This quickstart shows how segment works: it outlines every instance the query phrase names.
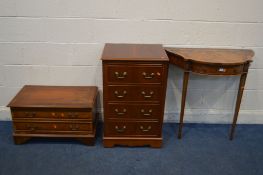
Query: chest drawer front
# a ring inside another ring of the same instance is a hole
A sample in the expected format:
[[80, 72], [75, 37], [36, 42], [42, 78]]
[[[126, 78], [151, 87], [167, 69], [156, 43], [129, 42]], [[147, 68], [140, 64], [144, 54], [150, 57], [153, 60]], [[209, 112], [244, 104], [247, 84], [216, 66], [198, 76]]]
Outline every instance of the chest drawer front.
[[160, 132], [161, 128], [160, 124], [158, 121], [154, 122], [131, 122], [113, 121], [107, 121], [104, 127], [105, 131], [105, 136], [121, 136], [119, 137], [126, 136], [133, 136], [138, 137], [143, 136], [141, 137], [148, 136], [160, 136]]
[[119, 104], [107, 104], [105, 108], [107, 114], [109, 119], [144, 119], [148, 120], [155, 119], [159, 119], [161, 114], [161, 106], [158, 104], [146, 104], [148, 105], [142, 104], [123, 104], [117, 103]]
[[122, 64], [124, 65], [106, 65], [108, 64], [104, 65], [104, 71], [106, 79], [105, 81], [109, 84], [131, 83], [155, 83], [160, 84], [162, 83], [163, 73], [164, 73], [162, 64], [156, 65], [128, 65]]
[[104, 135], [107, 136], [130, 136], [135, 135], [136, 131], [136, 127], [135, 123], [131, 122], [114, 121], [106, 121], [104, 125]]
[[15, 131], [29, 131], [35, 133], [37, 133], [43, 131], [92, 131], [93, 129], [93, 124], [90, 122], [83, 122], [79, 123], [75, 122], [70, 123], [56, 122], [29, 122], [23, 121], [25, 122], [19, 122], [15, 121], [13, 122]]
[[105, 91], [107, 95], [108, 101], [159, 101], [161, 97], [162, 93], [162, 88], [159, 86], [108, 86], [105, 90]]
[[59, 119], [90, 119], [92, 120], [94, 116], [93, 116], [92, 112], [86, 112], [70, 111], [64, 112], [66, 111], [55, 111], [49, 110], [51, 111], [32, 110], [14, 110], [16, 111], [12, 111], [12, 116], [14, 119], [25, 118], [42, 118]]
[[161, 130], [161, 126], [160, 122], [156, 122], [158, 121], [154, 122], [137, 122], [136, 127], [136, 133], [137, 135], [146, 136], [146, 135], [149, 136], [160, 136]]

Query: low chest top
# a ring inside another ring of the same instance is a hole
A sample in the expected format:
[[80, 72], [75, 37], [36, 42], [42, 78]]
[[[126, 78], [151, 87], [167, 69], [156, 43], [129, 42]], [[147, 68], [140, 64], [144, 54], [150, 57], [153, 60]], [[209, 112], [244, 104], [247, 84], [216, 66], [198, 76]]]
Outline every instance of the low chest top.
[[139, 146], [148, 145], [155, 147], [160, 147], [162, 142], [162, 128], [164, 108], [166, 89], [168, 66], [168, 58], [162, 45], [156, 44], [106, 44], [102, 55], [103, 67], [103, 92], [104, 114], [104, 137], [103, 139], [105, 147], [111, 147], [115, 145]]
[[33, 137], [66, 137], [78, 139], [88, 144], [93, 144], [96, 130], [96, 109], [97, 87], [93, 86], [34, 86], [26, 85], [17, 94], [8, 105], [11, 109], [14, 131], [13, 135], [15, 143], [19, 144], [24, 142]]

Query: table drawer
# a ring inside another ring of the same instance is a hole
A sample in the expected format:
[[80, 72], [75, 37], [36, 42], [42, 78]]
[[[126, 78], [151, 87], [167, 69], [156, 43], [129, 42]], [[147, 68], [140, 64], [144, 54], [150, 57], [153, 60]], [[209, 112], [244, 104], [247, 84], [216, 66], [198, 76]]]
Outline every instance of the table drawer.
[[12, 116], [14, 119], [18, 118], [41, 118], [60, 119], [88, 119], [92, 120], [93, 119], [95, 114], [91, 112], [86, 112], [72, 111], [68, 111], [48, 110], [50, 111], [44, 110], [32, 110], [22, 109], [20, 110], [11, 110]]
[[215, 75], [234, 75], [241, 74], [243, 71], [243, 65], [224, 66], [212, 65], [206, 65], [195, 63], [193, 63], [192, 66], [192, 71], [196, 73], [202, 74]]
[[157, 104], [128, 104], [118, 103], [114, 104], [108, 104], [105, 106], [105, 110], [106, 114], [108, 114], [107, 118], [110, 119], [141, 119], [148, 120], [154, 119], [156, 120], [161, 118], [161, 105]]
[[109, 86], [103, 91], [105, 91], [107, 100], [112, 101], [160, 101], [160, 100], [162, 96], [162, 87], [160, 86]]
[[15, 132], [16, 131], [29, 131], [35, 133], [37, 133], [41, 131], [93, 131], [93, 123], [91, 122], [68, 122], [45, 122], [47, 121], [40, 122], [36, 122], [18, 121], [14, 121], [13, 123]]
[[110, 84], [118, 83], [154, 83], [161, 84], [164, 76], [164, 67], [161, 65], [138, 65], [140, 64], [134, 65], [125, 65], [119, 64], [115, 65], [109, 64], [110, 65], [104, 64], [106, 82]]
[[131, 122], [113, 121], [107, 121], [104, 126], [105, 136], [109, 137], [110, 136], [133, 136], [137, 137], [144, 136], [160, 136], [161, 131], [160, 133], [161, 128], [160, 124], [158, 121], [154, 122]]

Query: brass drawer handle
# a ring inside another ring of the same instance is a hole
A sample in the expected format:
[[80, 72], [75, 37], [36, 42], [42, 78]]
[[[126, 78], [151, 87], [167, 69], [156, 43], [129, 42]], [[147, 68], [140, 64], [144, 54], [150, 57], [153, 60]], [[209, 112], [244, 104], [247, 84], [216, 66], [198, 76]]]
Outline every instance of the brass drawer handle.
[[72, 131], [75, 131], [79, 129], [79, 125], [77, 124], [70, 124], [70, 126], [69, 126]]
[[120, 133], [124, 132], [126, 128], [125, 124], [122, 128], [119, 128], [116, 124], [115, 129], [116, 131]]
[[127, 72], [123, 72], [122, 74], [118, 72], [115, 72], [115, 74], [116, 78], [120, 79], [124, 79], [127, 75]]
[[29, 124], [26, 125], [27, 129], [29, 129], [31, 131], [36, 131], [38, 128], [36, 126]]
[[140, 126], [141, 131], [146, 132], [150, 131], [151, 130], [151, 126], [148, 126], [146, 130], [143, 126]]
[[36, 112], [25, 112], [26, 117], [35, 117], [36, 116]]
[[145, 79], [152, 79], [155, 75], [155, 73], [152, 73], [148, 74], [145, 72], [143, 72], [142, 75], [143, 75]]
[[127, 110], [125, 108], [121, 111], [123, 112], [119, 112], [119, 111], [116, 107], [115, 111], [117, 115], [122, 115], [126, 114]]
[[145, 91], [142, 91], [141, 93], [144, 97], [145, 98], [152, 98], [152, 97], [154, 93], [155, 92], [151, 91], [150, 92], [148, 96]]
[[219, 68], [218, 71], [221, 72], [226, 72], [226, 69], [224, 68]]
[[79, 113], [71, 112], [69, 114], [68, 112], [68, 117], [73, 118], [78, 118], [79, 115], [77, 114]]
[[143, 109], [141, 109], [141, 113], [145, 116], [151, 116], [152, 114], [152, 109], [150, 109], [149, 108], [148, 113]]
[[121, 94], [120, 96], [118, 91], [115, 91], [114, 93], [117, 98], [121, 98], [125, 97], [125, 96], [127, 93], [128, 92], [124, 90], [122, 93], [122, 96]]

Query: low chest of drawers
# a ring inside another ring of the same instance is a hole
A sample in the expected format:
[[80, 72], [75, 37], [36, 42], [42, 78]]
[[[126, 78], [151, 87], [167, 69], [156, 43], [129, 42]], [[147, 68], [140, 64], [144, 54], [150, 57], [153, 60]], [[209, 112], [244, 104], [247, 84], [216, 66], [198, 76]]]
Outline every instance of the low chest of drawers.
[[103, 136], [104, 147], [112, 147], [116, 145], [135, 146], [142, 146], [161, 147], [162, 141], [162, 129], [167, 80], [168, 64], [168, 58], [162, 46], [163, 45], [145, 44], [106, 44], [102, 55], [103, 67], [103, 88], [104, 122], [104, 138]]
[[88, 145], [93, 145], [96, 132], [96, 107], [97, 87], [91, 86], [76, 86], [72, 87], [68, 86], [33, 86], [25, 85], [8, 105], [11, 109], [13, 124], [13, 132], [14, 142], [17, 144], [21, 144], [33, 137], [49, 137], [70, 138], [74, 138]]

